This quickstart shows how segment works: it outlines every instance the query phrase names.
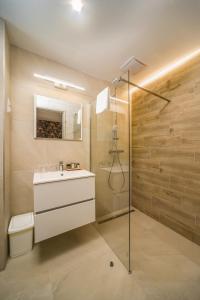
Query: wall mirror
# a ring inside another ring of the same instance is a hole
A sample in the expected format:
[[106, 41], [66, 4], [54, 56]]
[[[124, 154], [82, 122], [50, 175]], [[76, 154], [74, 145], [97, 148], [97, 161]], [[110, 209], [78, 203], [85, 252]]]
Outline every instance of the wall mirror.
[[51, 98], [38, 95], [34, 95], [34, 138], [43, 139], [58, 139], [67, 140], [78, 141], [82, 140], [82, 104], [61, 100]]

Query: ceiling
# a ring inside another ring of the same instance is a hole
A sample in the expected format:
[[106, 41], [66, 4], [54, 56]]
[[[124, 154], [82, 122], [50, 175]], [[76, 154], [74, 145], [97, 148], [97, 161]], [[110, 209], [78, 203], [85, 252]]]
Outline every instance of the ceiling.
[[6, 20], [10, 42], [17, 46], [61, 63], [67, 66], [104, 80], [111, 80], [119, 74], [119, 68], [130, 56], [134, 56], [148, 65], [141, 74], [145, 75], [163, 66], [181, 56], [200, 47], [200, 0], [91, 0], [84, 0], [85, 5], [81, 15], [71, 9], [70, 0], [0, 0], [0, 17]]

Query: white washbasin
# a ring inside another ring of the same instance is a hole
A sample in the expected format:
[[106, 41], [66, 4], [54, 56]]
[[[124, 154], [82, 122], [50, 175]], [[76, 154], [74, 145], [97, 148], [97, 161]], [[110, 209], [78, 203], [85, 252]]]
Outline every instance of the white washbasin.
[[74, 171], [62, 171], [64, 172], [59, 171], [45, 172], [38, 173], [34, 173], [33, 184], [35, 185], [45, 183], [60, 181], [76, 179], [81, 178], [89, 177], [93, 177], [96, 175], [86, 170], [76, 170]]

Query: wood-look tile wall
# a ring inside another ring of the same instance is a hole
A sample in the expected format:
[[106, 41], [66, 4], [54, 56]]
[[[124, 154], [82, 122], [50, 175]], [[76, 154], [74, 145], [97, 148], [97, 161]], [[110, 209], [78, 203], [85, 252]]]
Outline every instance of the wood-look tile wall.
[[159, 98], [140, 92], [133, 94], [132, 105], [132, 134], [133, 176], [133, 205], [145, 213], [153, 217], [196, 243], [200, 244], [200, 57], [194, 59], [188, 64], [169, 74], [149, 87], [155, 91], [171, 99], [171, 103], [167, 104]]

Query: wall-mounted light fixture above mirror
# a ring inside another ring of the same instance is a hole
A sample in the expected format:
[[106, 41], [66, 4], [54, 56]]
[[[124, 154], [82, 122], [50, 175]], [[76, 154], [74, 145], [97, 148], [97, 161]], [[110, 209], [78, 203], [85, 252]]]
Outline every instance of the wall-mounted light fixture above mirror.
[[34, 138], [43, 139], [57, 139], [77, 141], [82, 141], [82, 104], [70, 102], [68, 101], [55, 99], [38, 95], [34, 95]]

